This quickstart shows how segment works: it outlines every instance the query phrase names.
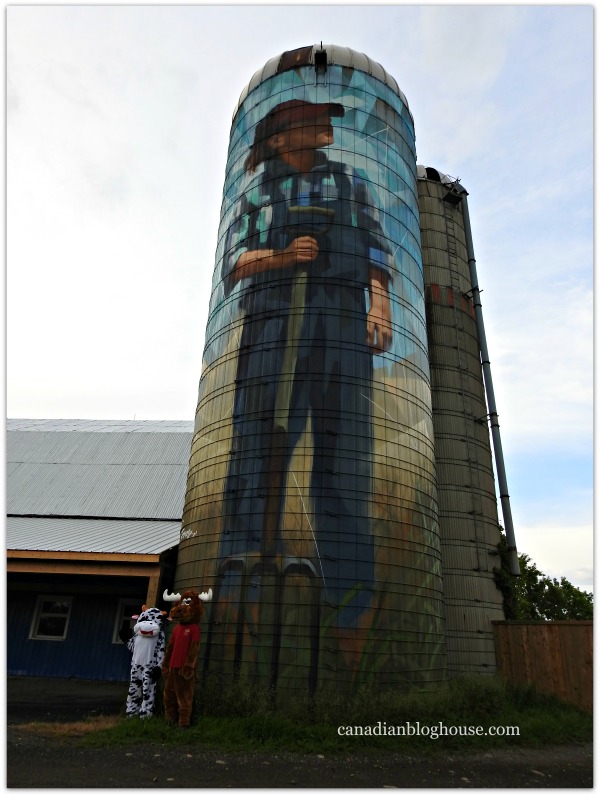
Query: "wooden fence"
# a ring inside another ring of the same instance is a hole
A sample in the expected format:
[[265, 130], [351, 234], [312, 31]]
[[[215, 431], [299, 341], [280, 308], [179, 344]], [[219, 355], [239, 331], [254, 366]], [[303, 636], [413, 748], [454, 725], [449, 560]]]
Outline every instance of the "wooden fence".
[[498, 670], [505, 681], [521, 685], [533, 684], [539, 691], [552, 694], [590, 713], [593, 708], [593, 621], [549, 621], [545, 622], [493, 621]]

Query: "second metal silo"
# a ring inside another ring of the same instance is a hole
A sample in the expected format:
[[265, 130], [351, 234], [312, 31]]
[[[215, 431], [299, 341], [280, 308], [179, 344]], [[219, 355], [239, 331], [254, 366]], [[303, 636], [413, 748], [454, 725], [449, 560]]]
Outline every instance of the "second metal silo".
[[496, 586], [493, 569], [499, 565], [498, 546], [500, 535], [485, 389], [482, 373], [481, 342], [477, 326], [463, 209], [466, 193], [460, 184], [434, 169], [418, 166], [418, 183], [423, 263], [425, 283], [441, 545], [446, 617], [448, 673], [454, 675], [472, 672], [493, 672], [496, 666], [492, 621], [504, 619], [501, 593]]

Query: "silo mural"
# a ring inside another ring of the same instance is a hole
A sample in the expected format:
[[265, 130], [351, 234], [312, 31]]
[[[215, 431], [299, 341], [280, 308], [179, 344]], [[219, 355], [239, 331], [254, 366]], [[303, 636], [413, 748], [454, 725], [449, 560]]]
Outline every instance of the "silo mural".
[[367, 57], [346, 48], [314, 46], [288, 52], [269, 61], [244, 90], [233, 119], [178, 564], [176, 587], [213, 587], [214, 598], [204, 632], [204, 673], [216, 672], [227, 681], [240, 676], [282, 691], [314, 692], [323, 687], [345, 689], [375, 678], [379, 685], [431, 687], [445, 678], [445, 651], [433, 440], [413, 122], [405, 98], [392, 77]]

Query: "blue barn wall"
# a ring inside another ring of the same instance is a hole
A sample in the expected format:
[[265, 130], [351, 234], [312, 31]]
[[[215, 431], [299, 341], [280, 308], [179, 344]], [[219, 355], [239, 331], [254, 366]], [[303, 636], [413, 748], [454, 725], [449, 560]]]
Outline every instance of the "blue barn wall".
[[[7, 586], [8, 608], [7, 665], [9, 675], [76, 678], [112, 681], [125, 681], [129, 679], [131, 657], [124, 644], [111, 642], [120, 598], [139, 600], [140, 608], [145, 599], [147, 580], [135, 578], [120, 584], [105, 584], [96, 593], [91, 578], [70, 582], [65, 577], [43, 581], [38, 579], [28, 587], [23, 581], [11, 585], [10, 577]], [[66, 639], [61, 641], [33, 640], [29, 638], [32, 621], [35, 613], [37, 598], [40, 594], [72, 596], [73, 601]]]

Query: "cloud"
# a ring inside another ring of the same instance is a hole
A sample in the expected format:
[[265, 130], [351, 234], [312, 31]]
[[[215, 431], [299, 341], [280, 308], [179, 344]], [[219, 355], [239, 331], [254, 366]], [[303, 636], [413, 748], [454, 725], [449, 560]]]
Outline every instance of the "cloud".
[[551, 199], [545, 200], [534, 185], [529, 196], [509, 194], [487, 203], [479, 197], [476, 212], [471, 215], [483, 309], [499, 413], [508, 423], [516, 445], [523, 447], [533, 444], [546, 448], [553, 445], [589, 445], [591, 438], [593, 367], [593, 307], [591, 219], [586, 218], [590, 210], [585, 203], [574, 204], [572, 223], [565, 223], [563, 201], [558, 203], [563, 212], [562, 218]]
[[572, 525], [568, 523], [559, 525], [548, 521], [529, 526], [519, 526], [517, 533], [517, 545], [520, 552], [528, 554], [535, 548], [535, 554], [530, 554], [530, 558], [540, 571], [549, 577], [559, 580], [563, 576], [574, 585], [586, 591], [593, 591], [593, 525]]
[[518, 30], [522, 17], [519, 8], [510, 6], [433, 6], [421, 8], [419, 37], [421, 42], [422, 66], [435, 74], [440, 91], [450, 91], [453, 96], [460, 98], [466, 90], [470, 93], [487, 91], [494, 84], [502, 70], [509, 52], [510, 46]]
[[520, 552], [528, 555], [546, 575], [559, 579], [562, 575], [580, 588], [592, 590], [593, 542], [593, 514], [592, 451], [588, 449], [584, 454], [578, 455], [558, 447], [546, 449], [538, 445], [531, 445], [529, 449], [509, 450], [506, 459], [508, 482], [517, 546]]

